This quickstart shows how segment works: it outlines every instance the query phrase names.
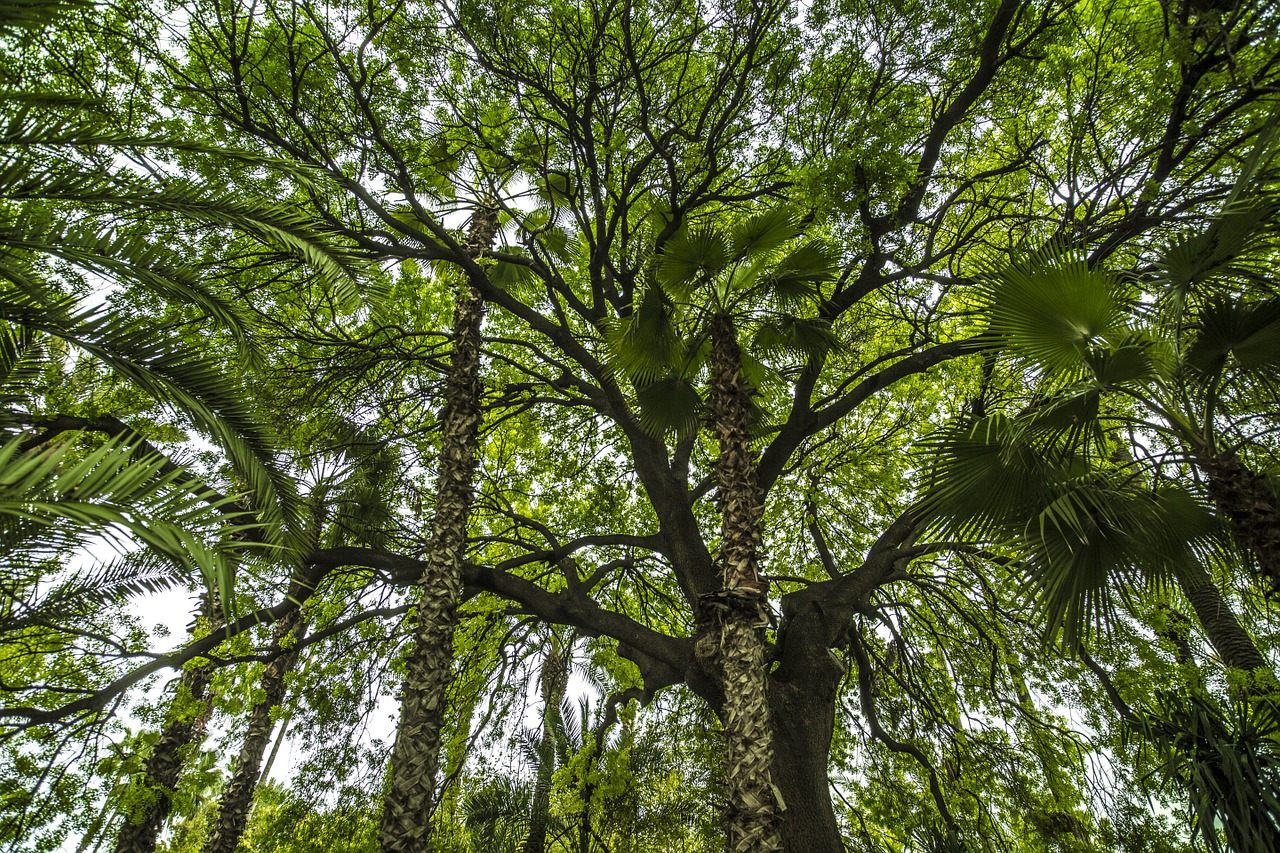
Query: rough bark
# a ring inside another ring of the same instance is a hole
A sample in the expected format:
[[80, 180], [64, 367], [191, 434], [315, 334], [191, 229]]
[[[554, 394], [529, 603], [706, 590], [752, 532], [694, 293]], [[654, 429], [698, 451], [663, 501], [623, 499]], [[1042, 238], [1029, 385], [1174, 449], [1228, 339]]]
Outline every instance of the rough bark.
[[[436, 502], [425, 566], [419, 582], [420, 594], [413, 643], [407, 659], [400, 719], [391, 759], [390, 778], [380, 824], [379, 839], [382, 853], [419, 853], [429, 850], [430, 813], [433, 807], [447, 689], [452, 680], [453, 642], [456, 624], [481, 416], [481, 382], [479, 365], [484, 304], [476, 285], [469, 279], [462, 284], [454, 310], [451, 364], [446, 384]], [[498, 228], [497, 209], [484, 205], [475, 211], [465, 250], [475, 259], [491, 246]]]
[[1240, 624], [1231, 608], [1223, 599], [1219, 590], [1203, 567], [1195, 563], [1189, 563], [1176, 570], [1175, 577], [1183, 593], [1190, 603], [1210, 643], [1227, 667], [1253, 672], [1260, 669], [1268, 673], [1273, 672], [1251, 637]]
[[543, 702], [542, 727], [537, 749], [538, 765], [532, 804], [529, 832], [522, 846], [522, 853], [545, 853], [547, 846], [548, 821], [553, 778], [556, 767], [556, 741], [557, 731], [561, 724], [560, 707], [566, 693], [568, 681], [567, 656], [554, 640], [544, 659], [540, 681], [540, 690]]
[[785, 643], [780, 639], [780, 662], [769, 681], [769, 703], [774, 727], [775, 745], [774, 778], [787, 807], [781, 826], [783, 849], [795, 853], [844, 853], [845, 848], [832, 804], [831, 785], [828, 773], [830, 746], [834, 731], [837, 688], [846, 669], [831, 651], [832, 635], [827, 616], [815, 600], [804, 601], [785, 617], [786, 632]]
[[1238, 457], [1229, 454], [1201, 458], [1198, 463], [1206, 476], [1208, 492], [1220, 514], [1230, 520], [1240, 544], [1253, 553], [1272, 594], [1280, 596], [1280, 503], [1265, 476], [1249, 469]]
[[[146, 763], [143, 775], [137, 782], [150, 793], [149, 802], [141, 814], [127, 815], [117, 838], [115, 853], [154, 853], [160, 833], [171, 810], [173, 793], [180, 781], [191, 746], [203, 741], [212, 710], [210, 698], [211, 665], [205, 660], [191, 662], [182, 673], [179, 689], [167, 722]], [[205, 597], [200, 615], [216, 630], [222, 626], [219, 608], [210, 595]]]
[[271, 712], [281, 704], [285, 695], [285, 676], [296, 664], [300, 648], [297, 644], [307, 629], [301, 610], [294, 610], [275, 624], [272, 649], [277, 655], [265, 666], [260, 684], [264, 697], [250, 711], [246, 733], [229, 782], [223, 793], [212, 831], [203, 848], [203, 853], [233, 853], [245, 829], [256, 786], [259, 780], [262, 761], [273, 727]]
[[732, 319], [725, 313], [716, 313], [710, 323], [712, 380], [707, 407], [719, 446], [715, 470], [717, 508], [721, 517], [721, 539], [717, 562], [722, 590], [700, 598], [700, 655], [718, 674], [724, 694], [721, 717], [726, 743], [726, 850], [730, 853], [768, 853], [782, 849], [781, 811], [786, 807], [773, 780], [774, 745], [765, 666], [766, 586], [756, 574], [762, 533], [763, 501], [750, 445], [751, 391], [741, 372], [741, 356]]

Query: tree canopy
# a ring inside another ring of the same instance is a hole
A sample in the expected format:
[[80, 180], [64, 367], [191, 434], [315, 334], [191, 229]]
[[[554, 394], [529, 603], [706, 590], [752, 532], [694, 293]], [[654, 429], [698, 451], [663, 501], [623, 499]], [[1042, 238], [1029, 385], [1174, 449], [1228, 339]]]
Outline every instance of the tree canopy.
[[[1280, 692], [1275, 611], [1280, 579], [1280, 11], [1263, 0], [451, 0], [0, 1], [0, 841], [16, 850], [622, 853], [626, 851], [1237, 851], [1280, 850]], [[183, 637], [152, 629], [156, 601], [190, 607]]]

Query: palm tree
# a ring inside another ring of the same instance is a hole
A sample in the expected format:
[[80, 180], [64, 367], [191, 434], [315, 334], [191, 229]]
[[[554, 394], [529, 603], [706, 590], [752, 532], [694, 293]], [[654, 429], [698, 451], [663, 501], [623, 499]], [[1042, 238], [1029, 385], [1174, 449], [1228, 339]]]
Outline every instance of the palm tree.
[[[261, 776], [262, 761], [274, 726], [272, 712], [281, 707], [285, 697], [286, 685], [285, 678], [297, 662], [307, 627], [302, 607], [291, 611], [273, 626], [273, 636], [269, 651], [270, 660], [264, 669], [260, 681], [262, 696], [251, 708], [241, 749], [233, 765], [232, 776], [222, 794], [212, 830], [202, 849], [204, 853], [233, 853], [245, 831], [254, 793]], [[305, 596], [298, 582], [290, 585], [289, 595], [297, 600]]]
[[[657, 432], [687, 433], [696, 425], [701, 399], [691, 380], [700, 368], [705, 340], [708, 384], [704, 416], [719, 446], [714, 468], [717, 507], [721, 521], [718, 560], [721, 588], [699, 600], [700, 656], [721, 681], [725, 696], [721, 717], [726, 740], [727, 850], [737, 853], [781, 850], [780, 813], [784, 808], [772, 779], [774, 753], [766, 687], [764, 628], [768, 625], [766, 587], [758, 573], [763, 507], [752, 442], [758, 411], [753, 399], [758, 389], [747, 377], [748, 367], [761, 377], [757, 362], [744, 356], [739, 336], [742, 325], [756, 326], [756, 349], [772, 346], [813, 351], [830, 345], [830, 333], [820, 322], [798, 319], [790, 310], [820, 297], [819, 286], [836, 275], [834, 254], [818, 241], [798, 241], [802, 232], [788, 211], [779, 207], [747, 218], [723, 232], [711, 228], [683, 231], [667, 243], [656, 260], [652, 283], [632, 317], [620, 325], [612, 340], [618, 361], [636, 387], [642, 423]], [[677, 323], [692, 328], [687, 346], [677, 331]]]
[[[299, 661], [308, 627], [308, 610], [302, 606], [311, 592], [296, 576], [288, 583], [287, 596], [300, 605], [275, 623], [266, 663], [259, 682], [261, 697], [250, 710], [240, 751], [233, 764], [232, 775], [220, 797], [211, 832], [202, 847], [203, 853], [233, 853], [245, 832], [257, 785], [270, 772], [271, 759], [264, 768], [263, 758], [275, 724], [274, 719], [286, 696], [286, 678]], [[310, 510], [308, 537], [317, 548], [350, 538], [350, 530], [364, 543], [376, 541], [392, 514], [390, 492], [379, 487], [383, 472], [389, 470], [390, 450], [382, 446], [357, 455], [344, 473], [346, 482], [338, 483], [329, 474], [318, 475], [307, 499]], [[355, 431], [348, 437], [373, 445], [373, 441]], [[288, 723], [282, 723], [275, 749], [279, 747]]]
[[[252, 358], [252, 328], [240, 306], [207, 283], [212, 279], [162, 243], [153, 223], [167, 220], [244, 239], [243, 247], [302, 261], [340, 296], [351, 292], [355, 261], [323, 231], [285, 204], [180, 178], [147, 154], [166, 150], [237, 159], [275, 172], [301, 186], [314, 181], [307, 172], [240, 152], [129, 133], [102, 107], [69, 92], [3, 91], [10, 108], [0, 135], [0, 516], [0, 555], [9, 566], [32, 566], [31, 555], [67, 547], [104, 530], [121, 530], [179, 568], [178, 582], [187, 582], [196, 568], [208, 587], [196, 626], [203, 631], [217, 630], [230, 606], [233, 573], [240, 554], [269, 545], [276, 559], [297, 559], [298, 508], [289, 480], [274, 466], [274, 444], [241, 387], [200, 345], [150, 321], [78, 295], [87, 279], [202, 317]], [[126, 423], [113, 416], [80, 417], [44, 410], [44, 373], [56, 371], [65, 352], [98, 363], [160, 404], [175, 409], [224, 450], [248, 496], [224, 497], [169, 460]], [[132, 791], [142, 794], [117, 838], [117, 851], [153, 851], [189, 751], [201, 739], [210, 714], [208, 661], [196, 661], [183, 671], [167, 720]], [[72, 578], [38, 601], [29, 600], [35, 582], [7, 592], [6, 615], [28, 620], [44, 612], [65, 621], [93, 601], [174, 582], [173, 572], [156, 574], [151, 561], [141, 560], [93, 573], [112, 582], [105, 590]], [[70, 0], [48, 3], [17, 1], [0, 5], [0, 36], [20, 35], [58, 24], [61, 13], [94, 5]], [[85, 451], [73, 440], [87, 432], [107, 435], [105, 445]], [[143, 172], [116, 166], [130, 156], [153, 167]]]
[[[383, 853], [418, 853], [427, 849], [447, 691], [452, 679], [453, 645], [469, 516], [481, 413], [480, 351], [484, 303], [476, 283], [468, 277], [460, 282], [453, 315], [453, 339], [441, 431], [437, 494], [424, 570], [418, 585], [419, 599], [413, 643], [407, 659], [400, 719], [391, 759], [390, 778], [380, 825], [379, 840]], [[479, 259], [493, 244], [499, 225], [497, 204], [489, 199], [476, 207], [464, 248], [471, 259]]]
[[[161, 831], [172, 809], [172, 796], [191, 757], [189, 753], [203, 741], [212, 712], [212, 697], [210, 687], [214, 667], [206, 660], [194, 661], [183, 670], [163, 727], [140, 776], [133, 780], [132, 798], [136, 798], [133, 810], [122, 823], [114, 849], [115, 853], [154, 853]], [[216, 630], [221, 627], [221, 608], [212, 594], [206, 594], [192, 634]]]

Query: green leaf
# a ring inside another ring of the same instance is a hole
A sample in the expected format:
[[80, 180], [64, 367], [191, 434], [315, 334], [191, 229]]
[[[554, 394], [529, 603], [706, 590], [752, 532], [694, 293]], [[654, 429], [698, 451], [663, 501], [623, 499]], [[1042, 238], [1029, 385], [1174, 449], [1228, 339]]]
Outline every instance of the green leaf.
[[1049, 374], [1077, 375], [1087, 366], [1086, 355], [1094, 344], [1125, 333], [1129, 298], [1121, 280], [1110, 272], [1089, 266], [1082, 258], [1066, 258], [1048, 264], [1038, 258], [1027, 264], [1010, 266], [988, 284], [990, 301], [988, 312], [991, 335], [1010, 353], [1030, 361]]
[[683, 344], [672, 320], [670, 308], [662, 291], [652, 287], [643, 294], [639, 305], [632, 315], [614, 326], [608, 337], [614, 361], [634, 383], [643, 384], [655, 381], [673, 369], [683, 356]]
[[779, 352], [804, 358], [824, 355], [839, 347], [839, 341], [833, 331], [829, 321], [819, 318], [801, 318], [785, 316], [775, 321], [763, 324], [755, 334], [751, 349], [763, 354]]
[[791, 250], [769, 273], [764, 280], [765, 291], [785, 307], [810, 299], [818, 299], [821, 295], [821, 285], [835, 279], [839, 272], [839, 254], [834, 248], [818, 241], [808, 241]]
[[655, 272], [657, 279], [668, 293], [678, 299], [686, 299], [693, 288], [717, 275], [726, 268], [730, 260], [728, 246], [724, 236], [717, 231], [708, 229], [680, 233], [663, 246], [663, 253], [658, 257]]
[[1207, 301], [1199, 312], [1193, 327], [1196, 336], [1186, 354], [1187, 363], [1203, 375], [1214, 374], [1232, 359], [1244, 370], [1272, 372], [1280, 368], [1280, 298], [1251, 304], [1219, 298]]
[[729, 230], [727, 245], [731, 258], [738, 261], [750, 259], [755, 260], [767, 259], [778, 249], [800, 234], [791, 211], [784, 207], [776, 207], [769, 210], [735, 221]]
[[696, 432], [703, 404], [701, 397], [691, 383], [684, 379], [676, 377], [669, 377], [637, 388], [638, 421], [644, 430], [655, 437], [664, 437], [673, 433], [679, 438]]

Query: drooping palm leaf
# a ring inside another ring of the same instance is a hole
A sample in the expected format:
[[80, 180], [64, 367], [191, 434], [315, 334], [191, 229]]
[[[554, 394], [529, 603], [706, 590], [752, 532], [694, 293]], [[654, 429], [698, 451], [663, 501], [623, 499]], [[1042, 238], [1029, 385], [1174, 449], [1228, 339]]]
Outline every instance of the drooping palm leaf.
[[1245, 372], [1260, 372], [1273, 375], [1280, 367], [1280, 298], [1256, 303], [1244, 303], [1223, 298], [1210, 299], [1200, 308], [1193, 327], [1195, 336], [1185, 355], [1186, 361], [1195, 371], [1204, 376], [1217, 375], [1230, 362]]
[[608, 337], [612, 360], [633, 382], [642, 383], [654, 382], [677, 367], [684, 357], [684, 346], [672, 320], [671, 309], [662, 291], [652, 287], [642, 295], [638, 306], [631, 316], [615, 324]]
[[674, 376], [637, 386], [638, 420], [642, 428], [651, 435], [659, 438], [674, 433], [678, 438], [696, 432], [703, 406], [703, 401], [698, 391], [688, 380]]
[[16, 437], [0, 445], [0, 555], [19, 550], [54, 551], [75, 547], [92, 535], [126, 533], [178, 566], [197, 570], [211, 587], [225, 586], [230, 577], [229, 554], [212, 541], [257, 528], [259, 523], [210, 491], [193, 490], [189, 472], [182, 468], [168, 469], [167, 460], [157, 456], [138, 456], [127, 437], [117, 437], [80, 456], [71, 443], [60, 443], [22, 452], [26, 437]]

